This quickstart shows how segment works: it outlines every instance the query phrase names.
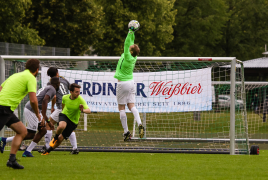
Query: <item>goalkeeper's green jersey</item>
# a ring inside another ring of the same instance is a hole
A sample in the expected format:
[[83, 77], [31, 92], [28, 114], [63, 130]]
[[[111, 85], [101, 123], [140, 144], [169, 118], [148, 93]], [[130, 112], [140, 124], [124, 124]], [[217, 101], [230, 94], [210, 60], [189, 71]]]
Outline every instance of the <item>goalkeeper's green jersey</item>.
[[133, 31], [131, 30], [130, 30], [126, 38], [124, 45], [124, 52], [118, 62], [115, 75], [113, 77], [121, 81], [128, 81], [133, 80], [133, 71], [137, 60], [137, 56], [135, 57], [132, 56], [129, 50], [130, 46], [134, 44], [134, 42], [135, 36]]

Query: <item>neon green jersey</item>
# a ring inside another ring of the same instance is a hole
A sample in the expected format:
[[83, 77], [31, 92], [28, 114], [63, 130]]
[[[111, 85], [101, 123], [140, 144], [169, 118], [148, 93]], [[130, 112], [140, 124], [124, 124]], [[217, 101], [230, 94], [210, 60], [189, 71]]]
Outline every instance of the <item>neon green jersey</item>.
[[75, 99], [73, 100], [70, 98], [71, 94], [66, 94], [68, 95], [64, 95], [62, 99], [62, 104], [64, 104], [65, 105], [63, 110], [62, 113], [66, 115], [73, 123], [77, 125], [78, 124], [81, 112], [79, 107], [81, 103], [84, 107], [84, 109], [89, 109], [89, 108], [85, 100], [80, 95]]
[[35, 92], [36, 94], [37, 85], [35, 76], [27, 69], [22, 72], [14, 74], [1, 84], [2, 88], [1, 92], [0, 93], [0, 105], [5, 106], [10, 106], [12, 111], [14, 111], [17, 107], [23, 98], [30, 92]]
[[121, 81], [128, 81], [133, 80], [133, 71], [137, 60], [137, 56], [135, 57], [132, 56], [129, 50], [130, 46], [134, 44], [135, 37], [134, 32], [130, 30], [126, 38], [124, 46], [124, 52], [118, 62], [115, 75], [113, 77]]

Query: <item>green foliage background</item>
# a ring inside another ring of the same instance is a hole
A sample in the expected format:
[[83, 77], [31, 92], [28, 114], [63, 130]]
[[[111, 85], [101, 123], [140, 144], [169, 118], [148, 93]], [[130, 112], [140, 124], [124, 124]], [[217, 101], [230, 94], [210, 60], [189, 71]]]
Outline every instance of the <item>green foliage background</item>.
[[242, 60], [246, 60], [259, 57], [264, 50], [264, 44], [268, 42], [268, 0], [195, 0], [138, 0], [134, 1], [122, 0], [25, 0], [14, 0], [12, 1], [0, 0], [0, 41], [14, 43], [22, 43], [34, 45], [41, 45], [71, 48], [71, 55], [96, 54], [103, 56], [120, 56], [123, 51], [123, 46], [125, 38], [127, 34], [127, 25], [129, 21], [135, 19], [139, 21], [141, 25], [140, 29], [136, 34], [136, 42], [140, 47], [142, 56], [217, 56], [236, 57]]

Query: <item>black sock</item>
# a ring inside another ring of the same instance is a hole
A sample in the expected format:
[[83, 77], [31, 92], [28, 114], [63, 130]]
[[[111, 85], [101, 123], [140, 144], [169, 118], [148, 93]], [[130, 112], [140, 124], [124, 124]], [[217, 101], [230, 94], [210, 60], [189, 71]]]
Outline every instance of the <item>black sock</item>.
[[54, 150], [52, 147], [48, 147], [50, 148], [46, 151], [49, 153]]
[[10, 154], [9, 160], [11, 161], [15, 161], [16, 159], [16, 154]]
[[54, 139], [57, 140], [58, 140], [59, 135], [55, 134]]

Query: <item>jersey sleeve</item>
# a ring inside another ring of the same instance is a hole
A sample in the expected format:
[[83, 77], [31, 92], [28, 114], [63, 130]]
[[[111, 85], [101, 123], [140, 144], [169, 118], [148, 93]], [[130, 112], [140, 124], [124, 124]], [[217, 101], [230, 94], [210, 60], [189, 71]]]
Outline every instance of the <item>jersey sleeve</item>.
[[62, 98], [62, 104], [65, 104], [66, 99], [66, 95], [65, 94]]
[[3, 88], [5, 86], [6, 82], [5, 80], [1, 85]]
[[80, 104], [82, 104], [84, 108], [85, 109], [89, 109], [89, 108], [85, 100], [80, 96], [79, 95], [80, 99]]
[[56, 95], [56, 91], [54, 87], [50, 86], [49, 87], [45, 95], [47, 95], [51, 98], [55, 96]]
[[134, 44], [135, 36], [133, 31], [131, 30], [129, 30], [129, 31], [124, 44], [124, 59], [127, 60], [131, 59], [131, 55], [132, 56], [129, 50], [130, 46]]
[[28, 80], [27, 85], [28, 92], [35, 92], [36, 94], [37, 85], [36, 80], [33, 76], [32, 78]]
[[68, 80], [66, 80], [68, 87], [67, 91], [71, 90], [70, 89], [70, 84]]

